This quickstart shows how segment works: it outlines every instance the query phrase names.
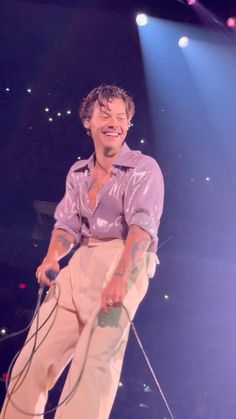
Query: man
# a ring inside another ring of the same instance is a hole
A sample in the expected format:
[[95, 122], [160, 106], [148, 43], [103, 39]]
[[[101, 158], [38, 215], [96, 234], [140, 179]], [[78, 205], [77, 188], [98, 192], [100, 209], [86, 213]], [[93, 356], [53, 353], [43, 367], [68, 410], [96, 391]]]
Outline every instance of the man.
[[[91, 91], [83, 101], [80, 110], [80, 117], [85, 128], [93, 140], [95, 152], [89, 159], [76, 162], [69, 171], [67, 178], [65, 196], [58, 205], [55, 214], [56, 221], [46, 256], [36, 272], [39, 283], [50, 287], [49, 293], [40, 309], [39, 322], [35, 321], [29, 333], [29, 338], [38, 328], [36, 351], [33, 338], [25, 345], [12, 373], [12, 379], [2, 412], [1, 419], [25, 419], [29, 417], [25, 412], [31, 413], [34, 418], [40, 413], [42, 418], [48, 392], [71, 359], [72, 361], [55, 416], [56, 419], [108, 419], [117, 389], [131, 321], [148, 288], [148, 279], [154, 275], [156, 263], [157, 233], [163, 206], [163, 180], [161, 172], [155, 160], [137, 151], [131, 151], [124, 141], [134, 114], [134, 104], [131, 97], [121, 88], [114, 86], [100, 86]], [[79, 248], [75, 251], [67, 267], [60, 271], [59, 260], [78, 244]], [[50, 281], [46, 275], [51, 271], [55, 271], [58, 275], [55, 281]], [[26, 370], [24, 378], [17, 381], [21, 372]], [[56, 304], [56, 315], [52, 314]]]

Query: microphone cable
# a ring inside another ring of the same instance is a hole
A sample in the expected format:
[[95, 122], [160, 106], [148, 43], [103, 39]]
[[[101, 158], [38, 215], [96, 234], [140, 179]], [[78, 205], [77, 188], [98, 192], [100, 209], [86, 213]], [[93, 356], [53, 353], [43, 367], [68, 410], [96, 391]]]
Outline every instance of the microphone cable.
[[[45, 339], [53, 326], [54, 322], [55, 322], [58, 305], [58, 301], [60, 296], [60, 284], [56, 284], [59, 290], [58, 294], [59, 294], [55, 304], [48, 316], [39, 327], [39, 309], [42, 301], [43, 293], [45, 286], [40, 286], [36, 308], [31, 321], [27, 327], [20, 331], [7, 336], [8, 338], [16, 336], [24, 332], [30, 328], [34, 320], [36, 321], [36, 330], [26, 341], [21, 349], [17, 353], [14, 357], [8, 369], [6, 383], [6, 392], [8, 399], [5, 407], [4, 418], [9, 401], [15, 405], [12, 399], [12, 395], [17, 391], [22, 384], [28, 372], [34, 355]], [[16, 360], [24, 348], [34, 337], [34, 341], [32, 349], [28, 359], [23, 367], [19, 373], [13, 377], [10, 378], [13, 366]], [[53, 321], [44, 337], [38, 345], [37, 344], [38, 333], [44, 326], [48, 321], [54, 312], [55, 310], [55, 315]], [[9, 391], [9, 387], [10, 381], [15, 380], [13, 379], [17, 379], [12, 389]], [[0, 340], [0, 344], [2, 340], [6, 340], [4, 336], [4, 338]], [[28, 412], [20, 412], [26, 414]], [[24, 375], [22, 379], [23, 372]], [[20, 379], [22, 381], [19, 383]]]
[[[34, 355], [42, 343], [46, 338], [53, 324], [52, 324], [44, 337], [40, 343], [37, 347], [33, 349], [27, 362], [21, 372], [17, 374], [18, 375], [13, 378], [18, 377], [17, 381], [10, 393], [7, 388], [8, 400], [5, 409], [4, 413], [3, 418], [4, 419], [6, 410], [10, 401], [15, 408], [15, 409], [21, 413], [28, 416], [42, 416], [56, 411], [59, 407], [67, 402], [72, 396], [79, 384], [79, 382], [83, 372], [83, 367], [74, 385], [71, 390], [65, 398], [53, 408], [46, 410], [40, 413], [28, 412], [22, 409], [12, 400], [12, 396], [16, 390], [20, 387], [24, 380], [28, 371]], [[57, 301], [51, 312], [45, 321], [31, 337], [28, 341], [26, 341], [24, 345], [14, 358], [9, 368], [10, 369], [24, 347], [33, 336], [35, 336], [35, 341], [37, 340], [37, 334], [39, 329], [48, 321], [51, 316], [53, 311], [58, 304], [59, 297], [58, 295]], [[15, 390], [15, 388], [21, 376], [28, 364], [29, 365], [23, 379], [20, 384]], [[94, 329], [91, 328], [89, 340]], [[86, 359], [88, 351], [88, 345], [85, 356], [85, 360]], [[34, 345], [36, 346], [35, 343], [34, 341]]]
[[141, 340], [135, 326], [133, 322], [130, 318], [128, 311], [124, 305], [122, 305], [125, 311], [132, 329], [134, 335], [136, 339], [138, 345], [144, 357], [145, 361], [152, 376], [163, 401], [168, 411], [171, 418], [171, 419], [175, 419], [173, 414], [166, 397], [163, 391], [159, 381], [155, 372], [152, 366], [148, 356], [145, 350]]
[[[21, 331], [7, 336], [6, 338], [17, 336], [29, 329], [36, 317], [36, 330], [32, 336], [27, 340], [20, 351], [15, 356], [12, 361], [8, 370], [6, 384], [6, 389], [8, 398], [3, 417], [5, 417], [5, 411], [10, 401], [19, 412], [28, 416], [42, 416], [55, 411], [72, 397], [78, 386], [83, 371], [83, 367], [73, 387], [67, 396], [59, 403], [55, 407], [40, 413], [33, 413], [27, 412], [22, 409], [12, 400], [12, 396], [22, 384], [28, 372], [34, 355], [48, 335], [49, 332], [53, 326], [56, 316], [60, 294], [60, 287], [59, 283], [56, 283], [59, 289], [59, 294], [53, 308], [46, 319], [39, 328], [39, 309], [42, 299], [44, 286], [41, 286], [39, 291], [37, 305], [33, 317], [29, 325]], [[163, 401], [167, 409], [171, 419], [175, 419], [166, 397], [163, 391], [159, 381], [150, 361], [134, 324], [129, 315], [128, 311], [124, 305], [122, 304], [135, 337], [138, 345], [144, 357], [145, 361], [152, 376]], [[35, 338], [32, 350], [28, 360], [20, 372], [16, 376], [9, 379], [13, 365], [23, 349], [29, 341], [34, 338]], [[56, 311], [54, 319], [49, 329], [37, 347], [37, 339], [39, 330], [48, 322], [54, 311]], [[16, 378], [18, 379], [9, 393], [8, 387], [11, 380], [15, 379]], [[16, 387], [24, 371], [26, 371], [21, 382], [16, 389]], [[169, 237], [159, 248], [166, 244], [173, 237]], [[90, 336], [91, 336], [93, 330], [91, 327]], [[6, 340], [4, 336], [0, 341]], [[56, 277], [55, 272], [53, 272], [54, 278]], [[87, 352], [84, 358], [86, 359]], [[88, 346], [87, 351], [88, 353]]]
[[31, 326], [37, 314], [39, 307], [40, 306], [42, 301], [43, 291], [42, 287], [41, 286], [38, 292], [38, 297], [35, 310], [32, 318], [29, 324], [24, 328], [19, 331], [15, 332], [12, 333], [0, 338], [0, 343], [9, 339], [12, 338], [16, 337], [22, 334], [28, 330]]

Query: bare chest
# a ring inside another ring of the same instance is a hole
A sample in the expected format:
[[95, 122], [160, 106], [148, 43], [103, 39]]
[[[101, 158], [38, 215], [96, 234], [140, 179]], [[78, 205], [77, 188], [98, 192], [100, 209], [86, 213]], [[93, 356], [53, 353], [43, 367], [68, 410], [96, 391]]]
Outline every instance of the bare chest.
[[96, 173], [92, 174], [92, 181], [90, 187], [88, 191], [88, 199], [90, 207], [95, 208], [96, 206], [98, 195], [100, 191], [105, 185], [108, 181], [110, 177], [110, 173], [109, 175], [99, 175], [95, 172]]

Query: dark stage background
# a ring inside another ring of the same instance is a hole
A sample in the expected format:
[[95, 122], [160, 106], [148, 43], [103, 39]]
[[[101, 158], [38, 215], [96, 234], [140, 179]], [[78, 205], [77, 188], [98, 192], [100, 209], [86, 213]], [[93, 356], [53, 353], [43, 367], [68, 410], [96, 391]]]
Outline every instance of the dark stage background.
[[[1, 238], [0, 265], [0, 331], [3, 336], [22, 328], [30, 321], [37, 298], [37, 285], [33, 273], [44, 254], [53, 221], [54, 204], [63, 196], [65, 176], [71, 164], [78, 158], [88, 157], [92, 150], [91, 143], [78, 120], [78, 106], [83, 95], [100, 83], [116, 83], [131, 92], [136, 103], [137, 111], [127, 141], [132, 148], [137, 148], [157, 159], [165, 176], [166, 191], [165, 208], [160, 231], [160, 266], [136, 318], [135, 324], [169, 402], [177, 419], [234, 419], [236, 415], [236, 332], [235, 328], [236, 306], [236, 257], [236, 191], [236, 140], [236, 32], [225, 25], [226, 18], [236, 15], [235, 0], [206, 0], [198, 7], [187, 7], [179, 0], [139, 1], [82, 1], [77, 0], [21, 1], [2, 0], [0, 7], [0, 142], [1, 151], [0, 178], [1, 201], [0, 228]], [[168, 414], [132, 333], [117, 398], [110, 419], [168, 419]], [[0, 343], [1, 401], [4, 395], [4, 378], [11, 360], [23, 341], [23, 337]], [[152, 18], [146, 27], [137, 27], [135, 15], [142, 10]], [[49, 407], [55, 404], [62, 385], [61, 380], [50, 398]], [[189, 37], [189, 47], [179, 49], [178, 38], [184, 35]]]

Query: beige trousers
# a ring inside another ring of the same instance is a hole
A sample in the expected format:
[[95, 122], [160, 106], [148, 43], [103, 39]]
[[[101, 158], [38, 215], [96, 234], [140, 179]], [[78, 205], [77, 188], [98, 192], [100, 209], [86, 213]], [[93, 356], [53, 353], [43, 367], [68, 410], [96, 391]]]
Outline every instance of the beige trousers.
[[[37, 344], [38, 348], [25, 372], [16, 385], [10, 400], [6, 395], [0, 418], [5, 419], [27, 419], [31, 417], [22, 412], [31, 413], [33, 418], [42, 418], [49, 391], [53, 386], [66, 366], [71, 360], [69, 372], [61, 395], [60, 402], [67, 398], [65, 402], [57, 408], [54, 419], [108, 419], [112, 407], [118, 386], [126, 346], [129, 332], [129, 320], [124, 307], [110, 308], [108, 314], [103, 314], [100, 310], [101, 289], [106, 286], [116, 266], [124, 248], [123, 240], [99, 241], [90, 238], [86, 245], [82, 245], [73, 255], [67, 267], [61, 270], [57, 278], [57, 286], [51, 288], [40, 310], [38, 327], [42, 326], [37, 335]], [[147, 252], [129, 278], [128, 292], [123, 303], [132, 319], [140, 302], [145, 295], [148, 287], [148, 270], [154, 269], [156, 261], [156, 255]], [[10, 392], [17, 380], [17, 376], [27, 363], [31, 353], [34, 339], [31, 339], [23, 349], [14, 366], [9, 391]], [[43, 325], [56, 303], [59, 297], [59, 305], [47, 322]], [[27, 337], [32, 335], [37, 328], [35, 320]]]

